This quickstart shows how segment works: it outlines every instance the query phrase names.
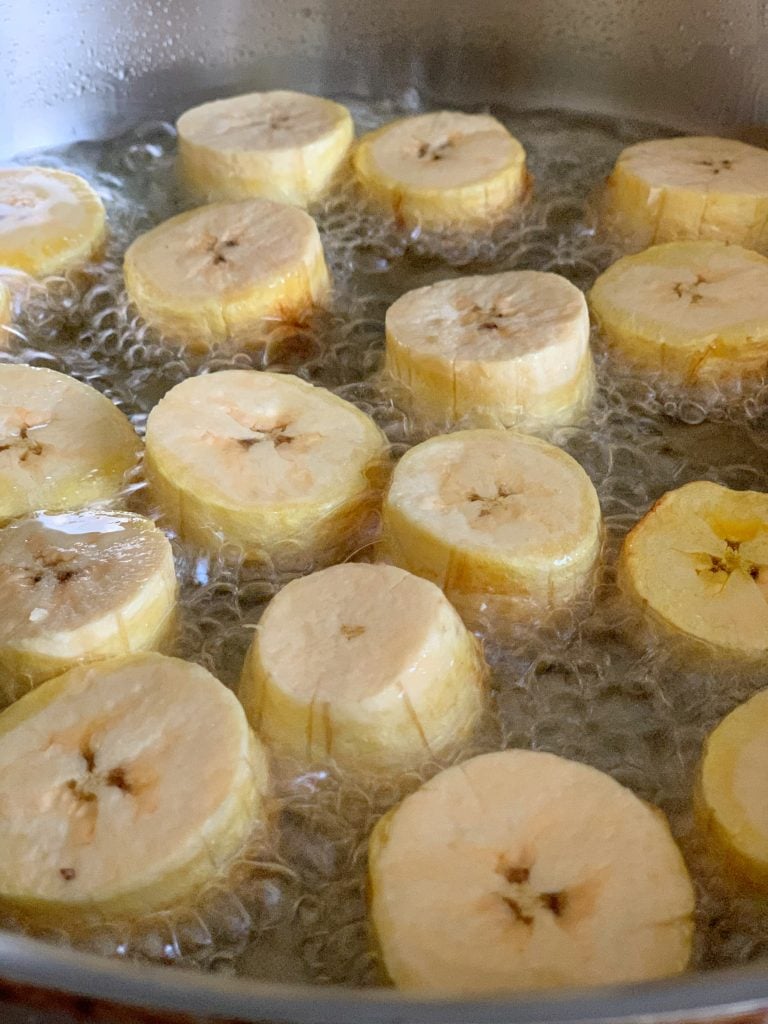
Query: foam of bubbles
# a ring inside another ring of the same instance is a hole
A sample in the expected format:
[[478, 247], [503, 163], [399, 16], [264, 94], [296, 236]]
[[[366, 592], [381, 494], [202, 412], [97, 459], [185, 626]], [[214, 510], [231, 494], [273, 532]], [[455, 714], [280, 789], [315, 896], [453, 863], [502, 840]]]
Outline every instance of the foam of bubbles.
[[[95, 385], [125, 410], [141, 433], [148, 412], [168, 389], [191, 374], [228, 367], [269, 366], [327, 386], [371, 414], [388, 434], [396, 456], [421, 436], [380, 376], [384, 311], [404, 291], [448, 276], [525, 268], [556, 271], [585, 290], [618, 253], [595, 232], [592, 197], [624, 144], [665, 133], [657, 127], [551, 112], [518, 114], [492, 109], [526, 145], [537, 190], [522, 210], [480, 237], [447, 240], [416, 233], [408, 238], [364, 205], [350, 180], [341, 180], [334, 195], [315, 210], [336, 285], [333, 307], [289, 339], [272, 326], [262, 353], [214, 353], [197, 360], [160, 342], [129, 307], [121, 284], [121, 255], [132, 237], [182, 208], [173, 179], [174, 132], [166, 123], [151, 123], [114, 142], [85, 143], [29, 160], [80, 172], [98, 188], [108, 205], [112, 233], [105, 259], [91, 270], [87, 289], [63, 277], [30, 287], [14, 346], [0, 358], [47, 365]], [[598, 489], [606, 522], [605, 565], [589, 598], [554, 622], [521, 631], [504, 645], [485, 636], [493, 683], [493, 707], [471, 753], [513, 745], [548, 750], [595, 765], [664, 809], [695, 873], [699, 899], [696, 960], [702, 968], [745, 961], [768, 953], [768, 927], [757, 903], [730, 891], [696, 842], [691, 816], [692, 783], [704, 736], [730, 709], [766, 683], [759, 671], [736, 675], [713, 662], [691, 666], [668, 644], [632, 645], [611, 568], [624, 533], [664, 491], [701, 477], [739, 488], [760, 488], [768, 470], [765, 381], [733, 394], [681, 395], [662, 382], [636, 379], [602, 352], [596, 338], [598, 393], [587, 420], [549, 435], [582, 463]], [[108, 955], [190, 965], [268, 979], [363, 985], [380, 981], [365, 918], [364, 878], [367, 835], [376, 819], [439, 765], [421, 774], [374, 785], [304, 768], [278, 782], [276, 849], [257, 843], [191, 907], [129, 925], [100, 925], [76, 942]], [[176, 653], [205, 665], [233, 686], [262, 608], [287, 578], [192, 556], [176, 545], [183, 614]], [[412, 91], [397, 103], [350, 102], [360, 131], [422, 107]], [[52, 942], [76, 941], [63, 933], [51, 933]], [[139, 488], [130, 503], [143, 501]]]

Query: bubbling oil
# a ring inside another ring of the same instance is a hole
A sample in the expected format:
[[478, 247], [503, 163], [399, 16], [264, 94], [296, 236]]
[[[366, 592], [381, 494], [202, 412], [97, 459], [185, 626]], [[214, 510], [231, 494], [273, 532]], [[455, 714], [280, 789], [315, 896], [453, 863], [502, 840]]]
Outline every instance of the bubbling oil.
[[[619, 152], [626, 144], [670, 133], [661, 127], [557, 111], [519, 113], [493, 108], [527, 149], [536, 190], [522, 210], [480, 237], [448, 239], [400, 231], [364, 205], [347, 179], [312, 212], [318, 222], [336, 289], [333, 304], [285, 347], [277, 330], [260, 353], [213, 352], [200, 359], [161, 343], [130, 307], [123, 288], [120, 258], [134, 236], [184, 208], [174, 180], [175, 135], [172, 125], [153, 121], [116, 140], [87, 142], [18, 159], [79, 172], [99, 190], [108, 208], [111, 234], [105, 258], [92, 269], [87, 290], [62, 276], [34, 285], [17, 317], [13, 345], [0, 359], [48, 366], [90, 383], [123, 408], [141, 434], [148, 413], [167, 390], [190, 375], [235, 366], [288, 371], [329, 388], [373, 416], [389, 437], [395, 456], [422, 438], [381, 373], [384, 310], [404, 291], [450, 276], [527, 268], [558, 272], [584, 290], [619, 253], [597, 233], [592, 199]], [[547, 435], [581, 462], [599, 491], [606, 527], [603, 568], [591, 596], [554, 622], [532, 624], [501, 644], [490, 632], [483, 637], [492, 671], [493, 705], [473, 745], [455, 758], [511, 746], [551, 751], [598, 767], [665, 811], [695, 878], [698, 899], [695, 966], [702, 968], [750, 961], [768, 953], [768, 926], [760, 901], [730, 892], [696, 839], [691, 812], [693, 778], [705, 736], [728, 711], [768, 682], [759, 670], [738, 673], [717, 664], [686, 666], [669, 643], [632, 646], [611, 570], [623, 535], [661, 494], [690, 480], [709, 479], [731, 487], [763, 489], [768, 467], [768, 383], [759, 381], [742, 390], [683, 395], [661, 381], [638, 379], [611, 360], [594, 338], [599, 389], [587, 420]], [[366, 841], [377, 818], [442, 765], [431, 765], [421, 773], [373, 784], [323, 770], [302, 769], [279, 778], [274, 802], [278, 826], [269, 842], [255, 841], [226, 875], [202, 893], [194, 906], [127, 924], [97, 925], [84, 935], [48, 934], [50, 941], [77, 944], [109, 956], [174, 963], [268, 980], [361, 986], [381, 983], [365, 915]], [[181, 589], [181, 626], [176, 654], [203, 664], [228, 685], [235, 685], [255, 622], [287, 577], [191, 555], [174, 538]], [[361, 132], [426, 107], [412, 90], [398, 100], [375, 103], [346, 98]], [[125, 500], [141, 503], [140, 481]]]

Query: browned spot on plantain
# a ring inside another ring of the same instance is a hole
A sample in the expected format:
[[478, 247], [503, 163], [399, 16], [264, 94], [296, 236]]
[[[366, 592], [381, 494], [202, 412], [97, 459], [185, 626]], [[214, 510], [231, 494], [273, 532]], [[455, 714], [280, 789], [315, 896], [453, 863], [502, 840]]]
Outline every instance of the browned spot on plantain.
[[85, 762], [87, 772], [93, 772], [95, 768], [96, 756], [89, 739], [84, 739], [80, 747], [80, 754]]
[[710, 168], [713, 174], [714, 175], [718, 175], [724, 170], [730, 170], [733, 166], [733, 160], [731, 159], [724, 158], [719, 160], [707, 159], [700, 160], [695, 162], [697, 165]]
[[55, 572], [57, 583], [61, 584], [65, 584], [72, 580], [77, 578], [81, 575], [80, 571], [73, 569], [60, 569]]
[[30, 428], [27, 424], [22, 424], [19, 429], [19, 433], [17, 437], [13, 437], [6, 443], [0, 445], [0, 453], [11, 450], [14, 448], [21, 448], [22, 450], [19, 456], [19, 462], [24, 463], [28, 460], [30, 456], [40, 456], [43, 452], [43, 445], [39, 442], [29, 438], [28, 432]]
[[119, 766], [110, 770], [105, 779], [107, 785], [118, 789], [128, 794], [132, 793], [132, 787], [128, 779], [124, 768]]
[[263, 428], [255, 426], [251, 428], [254, 432], [255, 436], [251, 437], [235, 439], [237, 444], [247, 450], [260, 443], [271, 442], [275, 448], [288, 444], [296, 440], [296, 438], [285, 433], [290, 423], [283, 423], [271, 428]]
[[530, 867], [517, 863], [510, 862], [504, 854], [499, 855], [497, 865], [495, 870], [499, 874], [507, 881], [513, 884], [521, 884], [527, 882], [530, 876]]
[[421, 142], [417, 149], [416, 158], [430, 162], [437, 162], [443, 160], [448, 156], [448, 152], [453, 146], [458, 137], [454, 134], [440, 142], [436, 143]]
[[539, 899], [542, 905], [557, 917], [561, 917], [565, 911], [567, 904], [567, 896], [565, 892], [550, 892], [540, 894]]
[[67, 790], [71, 792], [77, 801], [84, 803], [91, 803], [97, 800], [96, 794], [91, 791], [84, 788], [74, 779], [69, 779], [66, 784]]
[[510, 910], [517, 921], [529, 927], [533, 925], [534, 919], [532, 915], [525, 913], [517, 901], [507, 896], [500, 897], [504, 903]]
[[343, 636], [348, 639], [352, 639], [363, 635], [366, 631], [364, 626], [354, 626], [342, 625], [340, 631]]

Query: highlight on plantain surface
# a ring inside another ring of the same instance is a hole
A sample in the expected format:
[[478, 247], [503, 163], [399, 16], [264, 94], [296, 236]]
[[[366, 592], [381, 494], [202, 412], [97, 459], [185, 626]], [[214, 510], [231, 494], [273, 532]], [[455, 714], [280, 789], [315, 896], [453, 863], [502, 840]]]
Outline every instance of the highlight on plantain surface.
[[324, 98], [286, 90], [275, 90], [232, 97], [203, 104], [187, 111], [177, 120], [179, 177], [188, 193], [206, 202], [246, 198], [257, 196], [302, 207], [316, 201], [325, 193], [346, 157], [354, 135], [354, 126], [348, 108]]
[[251, 199], [238, 202], [215, 203], [179, 214], [136, 238], [126, 250], [123, 267], [127, 294], [145, 320], [167, 340], [202, 352], [217, 344], [257, 345], [264, 342], [265, 321], [300, 322], [328, 298], [330, 280], [317, 227], [312, 218], [299, 209], [265, 199]]
[[624, 244], [636, 249], [659, 243], [681, 240], [709, 239], [738, 244], [761, 251], [768, 250], [768, 153], [763, 149], [732, 139], [687, 136], [638, 142], [622, 151], [608, 179], [603, 200], [603, 215], [607, 226], [618, 234]]
[[439, 585], [469, 625], [503, 631], [510, 624], [533, 620], [570, 602], [586, 589], [601, 548], [602, 532], [600, 506], [595, 489], [583, 468], [566, 452], [535, 437], [499, 430], [474, 430], [435, 437], [409, 450], [396, 466], [383, 508], [382, 557]]
[[375, 205], [391, 214], [401, 227], [439, 230], [487, 227], [520, 201], [529, 189], [531, 180], [526, 168], [526, 155], [522, 146], [499, 121], [487, 115], [442, 111], [397, 120], [363, 136], [353, 151], [353, 164], [356, 177], [363, 191]]
[[273, 598], [259, 622], [244, 668], [239, 693], [253, 727], [275, 754], [309, 764], [332, 761], [347, 770], [396, 773], [411, 770], [460, 747], [471, 735], [483, 709], [486, 668], [480, 645], [436, 585], [395, 567], [381, 564], [347, 563], [292, 581]]
[[75, 928], [95, 917], [135, 917], [182, 903], [230, 863], [264, 815], [264, 799], [268, 783], [266, 758], [235, 696], [202, 667], [157, 654], [145, 653], [79, 667], [41, 685], [0, 714], [0, 803], [0, 905], [43, 927], [59, 923]]
[[583, 293], [560, 275], [533, 271], [515, 271], [493, 275], [479, 275], [440, 282], [405, 293], [386, 312], [386, 367], [390, 374], [406, 387], [408, 405], [417, 419], [444, 429], [460, 422], [465, 426], [517, 426], [522, 428], [575, 422], [585, 411], [593, 392], [594, 374], [589, 342], [589, 315]]
[[58, 675], [77, 664], [156, 648], [168, 640], [173, 627], [177, 585], [171, 544], [151, 520], [134, 514], [90, 509], [66, 514], [38, 514], [12, 522], [0, 530], [0, 694], [11, 700], [47, 679]]
[[693, 929], [694, 893], [687, 869], [662, 814], [605, 774], [585, 765], [538, 751], [508, 750], [474, 757], [435, 776], [378, 822], [369, 843], [370, 916], [387, 972], [398, 987], [412, 992], [463, 995], [633, 982], [677, 974], [689, 964]]
[[706, 740], [696, 791], [695, 803], [698, 823], [710, 848], [719, 855], [722, 874], [727, 879], [765, 892], [768, 888], [768, 819], [764, 797], [764, 781], [768, 767], [768, 690], [762, 690], [728, 714]]
[[37, 277], [60, 273], [80, 267], [99, 254], [106, 240], [106, 213], [101, 199], [84, 179], [69, 172], [42, 167], [26, 166], [0, 169], [0, 266], [11, 267]]
[[664, 494], [626, 536], [620, 553], [619, 578], [624, 592], [641, 608], [649, 621], [666, 631], [718, 648], [720, 653], [747, 658], [761, 658], [768, 649], [768, 603], [765, 596], [768, 585], [768, 494], [752, 491], [737, 491], [706, 481], [696, 481]]
[[646, 372], [659, 373], [672, 382], [690, 385], [735, 381], [752, 376], [759, 379], [768, 366], [768, 258], [738, 246], [717, 242], [674, 242], [652, 247], [638, 254], [622, 257], [597, 279], [589, 294], [590, 309], [603, 337], [618, 356]]
[[2, 363], [0, 367], [0, 523], [37, 510], [60, 511], [79, 508], [96, 501], [115, 498], [139, 460], [141, 444], [127, 417], [109, 400], [93, 388], [55, 370], [22, 364]]
[[375, 423], [355, 406], [292, 375], [246, 370], [228, 370], [187, 379], [173, 388], [151, 412], [147, 422], [145, 467], [151, 493], [169, 524], [189, 543], [205, 550], [235, 549], [248, 561], [269, 563], [284, 571], [303, 570], [343, 559], [370, 541], [388, 462], [388, 442]]

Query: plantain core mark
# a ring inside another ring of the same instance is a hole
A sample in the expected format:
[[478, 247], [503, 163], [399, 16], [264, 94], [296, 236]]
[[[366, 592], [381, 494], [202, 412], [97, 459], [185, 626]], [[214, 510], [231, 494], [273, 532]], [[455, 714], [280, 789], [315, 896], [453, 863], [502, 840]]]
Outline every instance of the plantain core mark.
[[452, 140], [448, 139], [434, 145], [423, 141], [419, 146], [417, 153], [418, 159], [427, 160], [434, 162], [445, 159], [447, 150], [452, 146]]
[[296, 438], [284, 432], [290, 424], [286, 423], [269, 429], [262, 429], [255, 427], [250, 428], [256, 433], [251, 437], [237, 439], [237, 443], [246, 450], [257, 444], [267, 441], [271, 441], [275, 448], [291, 443]]
[[77, 781], [71, 778], [66, 784], [67, 789], [72, 792], [76, 799], [83, 803], [94, 803], [97, 799], [96, 794], [88, 790], [83, 789]]
[[495, 870], [497, 874], [501, 875], [509, 885], [514, 887], [512, 895], [501, 893], [497, 894], [518, 921], [528, 926], [533, 925], [539, 908], [546, 910], [557, 918], [562, 917], [567, 907], [567, 894], [563, 891], [537, 892], [530, 884], [530, 868], [520, 863], [511, 863], [504, 854], [499, 856]]
[[711, 564], [709, 568], [703, 571], [716, 574], [722, 571], [728, 572], [728, 568], [724, 560], [717, 556], [711, 556]]
[[710, 563], [696, 569], [696, 574], [702, 577], [717, 576], [721, 573], [728, 577], [738, 570], [746, 574], [756, 582], [759, 578], [761, 569], [760, 565], [749, 562], [740, 555], [740, 548], [742, 542], [725, 538], [726, 550], [724, 556], [713, 555], [708, 553], [704, 556]]
[[33, 585], [39, 585], [46, 577], [46, 570], [53, 573], [58, 584], [64, 584], [82, 575], [84, 570], [72, 567], [72, 559], [68, 559], [63, 553], [49, 551], [37, 555], [36, 560], [43, 568], [30, 569], [27, 574], [28, 581]]
[[81, 574], [77, 570], [71, 569], [61, 569], [56, 571], [56, 578], [58, 583], [64, 584], [77, 577]]
[[269, 127], [272, 131], [286, 128], [291, 125], [292, 120], [291, 115], [285, 113], [277, 114], [271, 116], [269, 120]]
[[228, 259], [221, 251], [222, 248], [226, 249], [236, 247], [240, 244], [234, 239], [220, 240], [210, 238], [207, 246], [207, 251], [211, 253], [213, 257], [213, 262], [214, 266], [228, 263]]
[[106, 784], [116, 788], [128, 794], [132, 793], [132, 788], [128, 780], [124, 768], [118, 767], [111, 769], [106, 778]]
[[19, 456], [19, 462], [22, 463], [26, 462], [30, 456], [40, 456], [43, 451], [43, 446], [39, 442], [29, 438], [29, 428], [27, 424], [22, 424], [19, 430], [18, 438], [13, 439], [4, 444], [0, 445], [0, 453], [11, 450], [15, 447], [23, 447], [23, 450]]
[[731, 170], [733, 165], [733, 159], [725, 158], [719, 161], [715, 161], [710, 159], [705, 159], [697, 162], [701, 166], [709, 167], [714, 175], [718, 174], [723, 170]]
[[703, 300], [704, 296], [696, 290], [700, 285], [708, 283], [702, 274], [697, 274], [696, 279], [692, 284], [686, 284], [682, 282], [677, 283], [673, 289], [678, 298], [688, 297], [691, 304], [695, 304]]
[[482, 330], [500, 330], [500, 325], [498, 322], [504, 315], [494, 303], [490, 309], [484, 310], [475, 303], [470, 311], [470, 315], [473, 313], [481, 315], [481, 320], [477, 327]]
[[472, 492], [467, 496], [467, 500], [472, 503], [480, 503], [482, 506], [478, 514], [478, 518], [488, 517], [493, 512], [496, 505], [505, 499], [514, 496], [516, 492], [502, 485], [498, 485], [496, 495], [492, 497], [484, 498], [476, 492]]
[[567, 901], [566, 894], [563, 892], [540, 893], [539, 899], [543, 906], [554, 914], [554, 916], [559, 917], [564, 913]]
[[523, 884], [529, 880], [530, 870], [524, 867], [508, 865], [503, 865], [498, 869], [507, 881], [513, 884]]
[[502, 900], [512, 913], [517, 920], [527, 926], [532, 926], [534, 922], [533, 916], [524, 912], [519, 903], [515, 900], [507, 896], [501, 896]]

